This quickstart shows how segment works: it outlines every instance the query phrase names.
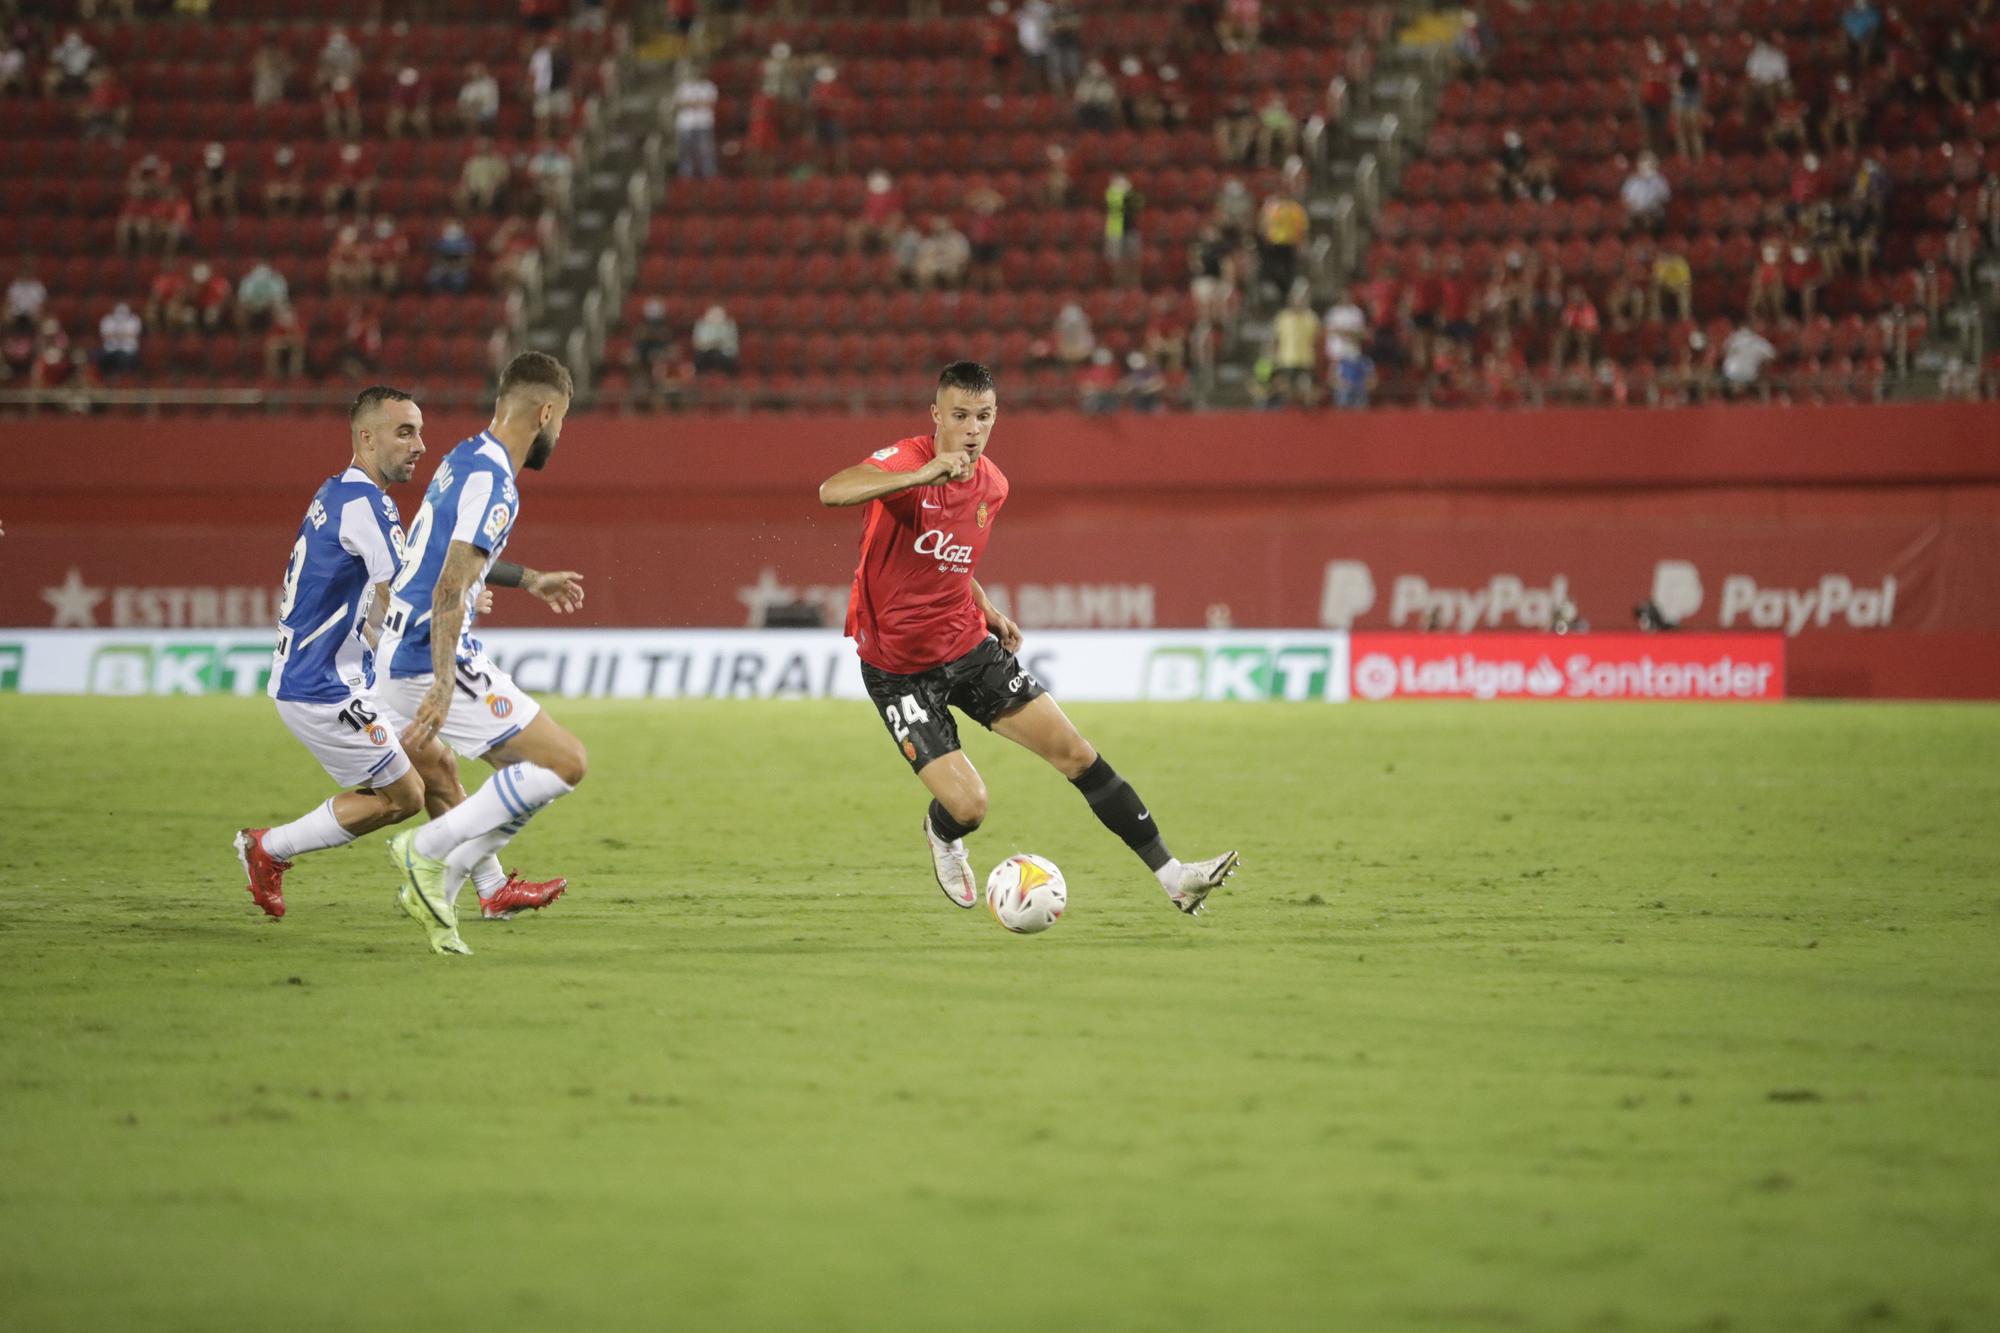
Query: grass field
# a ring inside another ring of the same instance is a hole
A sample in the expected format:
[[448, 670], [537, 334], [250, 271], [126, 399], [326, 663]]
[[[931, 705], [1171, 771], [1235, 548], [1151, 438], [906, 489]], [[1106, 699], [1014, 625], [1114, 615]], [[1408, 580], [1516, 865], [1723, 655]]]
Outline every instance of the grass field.
[[510, 864], [573, 878], [570, 895], [534, 920], [465, 927], [476, 958], [437, 959], [392, 904], [383, 836], [299, 862], [282, 923], [256, 913], [228, 846], [235, 827], [292, 816], [327, 790], [262, 700], [0, 699], [7, 763], [0, 883], [0, 1328], [13, 1329], [719, 1329], [1986, 1330], [2000, 1319], [2000, 708], [1861, 706], [1080, 706], [1072, 710], [1189, 856], [1240, 845], [1247, 867], [1204, 919], [1184, 920], [1059, 778], [984, 734], [970, 742], [994, 795], [977, 862], [1034, 849], [1068, 871], [1072, 910], [1050, 935], [1016, 939], [938, 894], [918, 835], [919, 789], [860, 704], [558, 705], [592, 750], [593, 776], [511, 848]]

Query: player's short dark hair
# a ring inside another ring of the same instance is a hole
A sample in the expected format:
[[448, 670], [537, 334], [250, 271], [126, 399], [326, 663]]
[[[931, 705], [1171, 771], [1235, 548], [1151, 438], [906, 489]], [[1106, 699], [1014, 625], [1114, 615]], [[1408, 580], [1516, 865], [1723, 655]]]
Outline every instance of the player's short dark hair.
[[568, 369], [554, 356], [537, 350], [519, 353], [507, 365], [500, 376], [496, 397], [504, 398], [516, 390], [539, 388], [552, 390], [567, 399], [574, 397], [574, 382]]
[[383, 403], [402, 401], [414, 401], [414, 395], [398, 388], [386, 385], [371, 385], [358, 392], [350, 408], [350, 425], [358, 422], [361, 417]]
[[959, 389], [975, 395], [986, 392], [996, 392], [996, 384], [991, 370], [984, 364], [969, 360], [959, 360], [946, 365], [940, 373], [937, 389], [940, 393], [947, 389]]

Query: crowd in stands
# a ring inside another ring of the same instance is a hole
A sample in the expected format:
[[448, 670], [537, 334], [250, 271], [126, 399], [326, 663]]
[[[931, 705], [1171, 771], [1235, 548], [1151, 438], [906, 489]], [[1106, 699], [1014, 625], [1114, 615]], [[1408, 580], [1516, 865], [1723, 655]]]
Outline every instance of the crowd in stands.
[[[268, 25], [211, 13], [207, 3], [85, 0], [74, 19], [42, 17], [71, 7], [0, 5], [0, 113], [13, 123], [0, 162], [24, 172], [0, 214], [0, 242], [18, 257], [0, 332], [0, 389], [262, 381], [268, 386], [377, 372], [389, 337], [422, 334], [426, 309], [464, 343], [498, 341], [503, 301], [559, 239], [575, 176], [577, 48], [601, 45], [602, 5], [522, 0], [515, 22], [457, 3], [444, 23], [312, 21], [318, 5], [270, 8]], [[483, 59], [455, 58], [450, 44], [471, 30]], [[484, 377], [496, 344], [454, 372]], [[455, 21], [490, 17], [490, 29]], [[82, 164], [65, 180], [66, 156]]]

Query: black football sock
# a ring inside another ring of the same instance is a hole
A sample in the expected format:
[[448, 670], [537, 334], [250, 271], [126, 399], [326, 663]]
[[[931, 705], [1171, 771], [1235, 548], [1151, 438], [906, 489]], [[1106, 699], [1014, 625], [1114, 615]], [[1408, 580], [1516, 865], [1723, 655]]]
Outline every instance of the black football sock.
[[1139, 795], [1100, 755], [1088, 769], [1072, 781], [1088, 802], [1097, 818], [1132, 849], [1152, 871], [1159, 872], [1172, 858]]
[[953, 818], [935, 798], [929, 805], [929, 820], [932, 831], [941, 839], [947, 842], [955, 841], [974, 831], [980, 822], [962, 823]]

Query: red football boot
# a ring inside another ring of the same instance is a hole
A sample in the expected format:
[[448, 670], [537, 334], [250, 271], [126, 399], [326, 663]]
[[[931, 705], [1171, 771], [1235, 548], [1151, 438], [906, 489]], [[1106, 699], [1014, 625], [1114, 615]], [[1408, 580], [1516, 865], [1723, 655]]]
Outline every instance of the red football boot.
[[489, 897], [481, 897], [481, 918], [491, 920], [508, 920], [516, 911], [538, 910], [549, 905], [567, 889], [567, 879], [561, 877], [543, 882], [531, 882], [522, 879], [517, 871], [510, 871], [506, 882]]
[[234, 847], [249, 880], [247, 890], [260, 908], [270, 917], [282, 918], [286, 910], [282, 892], [282, 876], [293, 867], [291, 863], [277, 860], [264, 850], [263, 840], [268, 828], [240, 830], [234, 841]]

